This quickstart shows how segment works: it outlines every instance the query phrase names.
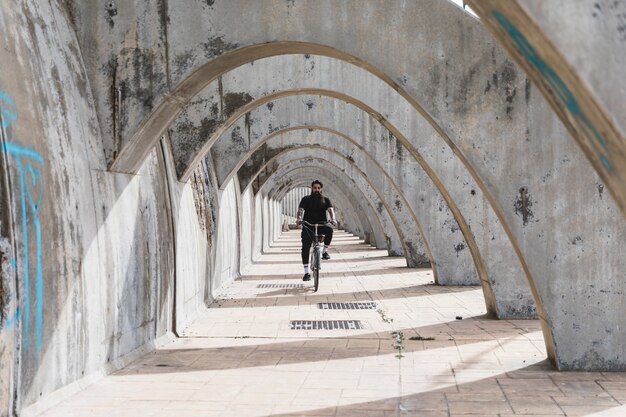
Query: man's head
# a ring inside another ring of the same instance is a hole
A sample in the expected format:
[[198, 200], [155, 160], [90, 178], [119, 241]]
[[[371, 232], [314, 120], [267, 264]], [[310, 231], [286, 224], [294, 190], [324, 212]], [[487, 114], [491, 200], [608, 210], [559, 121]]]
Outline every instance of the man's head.
[[314, 180], [311, 185], [311, 194], [317, 195], [321, 195], [322, 194], [323, 184], [318, 180]]
[[313, 201], [314, 206], [315, 210], [324, 208], [324, 198], [322, 194], [323, 184], [318, 180], [314, 180], [311, 185], [311, 194]]

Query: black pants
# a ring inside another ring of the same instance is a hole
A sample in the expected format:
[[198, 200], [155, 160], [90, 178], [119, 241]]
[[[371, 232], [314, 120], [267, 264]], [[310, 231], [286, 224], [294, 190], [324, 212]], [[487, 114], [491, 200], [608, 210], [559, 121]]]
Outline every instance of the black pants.
[[[309, 259], [310, 249], [314, 241], [314, 229], [309, 229], [304, 226], [301, 233], [302, 243], [302, 253], [301, 251], [302, 261], [303, 265], [309, 264]], [[330, 246], [332, 239], [333, 235], [333, 231], [332, 227], [326, 226], [322, 227], [318, 227], [318, 234], [324, 234], [324, 245]]]

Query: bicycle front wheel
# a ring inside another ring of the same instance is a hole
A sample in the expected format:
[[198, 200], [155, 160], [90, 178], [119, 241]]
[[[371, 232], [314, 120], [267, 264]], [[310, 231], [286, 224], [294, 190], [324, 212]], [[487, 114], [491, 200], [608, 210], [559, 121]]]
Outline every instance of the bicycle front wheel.
[[314, 251], [313, 258], [313, 268], [314, 288], [314, 292], [317, 292], [319, 285], [319, 277], [321, 262], [321, 256], [320, 254], [321, 250], [318, 246]]

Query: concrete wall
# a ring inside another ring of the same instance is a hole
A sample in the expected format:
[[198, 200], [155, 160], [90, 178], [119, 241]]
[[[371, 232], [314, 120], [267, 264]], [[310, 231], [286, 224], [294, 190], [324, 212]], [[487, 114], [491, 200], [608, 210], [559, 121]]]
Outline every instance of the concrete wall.
[[237, 185], [237, 181], [233, 180], [228, 184], [224, 190], [220, 192], [219, 209], [219, 221], [216, 233], [217, 238], [215, 259], [216, 271], [212, 279], [210, 294], [213, 300], [234, 278], [239, 276], [239, 226], [238, 222], [239, 216], [239, 193]]
[[[82, 55], [68, 12], [55, 2], [22, 1], [0, 9], [0, 59], [4, 68], [0, 74], [1, 153], [0, 160], [0, 251], [2, 277], [0, 290], [0, 415], [11, 415], [36, 402], [41, 406], [65, 393], [72, 392], [79, 380], [87, 381], [124, 363], [172, 331], [182, 331], [207, 301], [207, 287], [212, 283], [222, 284], [233, 276], [214, 276], [214, 229], [231, 230], [237, 219], [224, 214], [221, 222], [207, 192], [215, 193], [210, 165], [200, 166], [188, 183], [177, 182], [167, 137], [152, 150], [135, 176], [107, 172], [106, 148]], [[237, 240], [226, 240], [221, 251], [238, 257]], [[229, 272], [235, 272], [237, 263], [232, 261]], [[234, 201], [234, 188], [226, 207]]]
[[240, 256], [239, 258], [240, 272], [245, 272], [251, 264], [252, 262], [254, 250], [254, 233], [255, 211], [254, 197], [250, 189], [248, 189], [243, 191], [241, 195], [240, 238]]

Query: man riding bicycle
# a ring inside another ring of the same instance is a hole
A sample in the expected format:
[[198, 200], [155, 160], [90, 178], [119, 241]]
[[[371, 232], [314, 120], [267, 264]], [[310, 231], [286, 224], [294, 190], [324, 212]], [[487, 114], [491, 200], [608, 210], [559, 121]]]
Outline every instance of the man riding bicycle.
[[[329, 199], [322, 195], [323, 184], [320, 181], [316, 180], [311, 183], [311, 194], [302, 198], [297, 214], [296, 225], [301, 225], [303, 220], [309, 223], [326, 223], [326, 211], [330, 216], [330, 222], [335, 226], [337, 225], [334, 210]], [[301, 254], [304, 271], [303, 281], [310, 281], [309, 256], [310, 249], [315, 237], [313, 231], [303, 227], [301, 234], [302, 242], [302, 250]], [[324, 226], [318, 229], [320, 234], [324, 234], [324, 246], [322, 259], [329, 260], [331, 256], [327, 253], [332, 240], [333, 230], [330, 226]]]

